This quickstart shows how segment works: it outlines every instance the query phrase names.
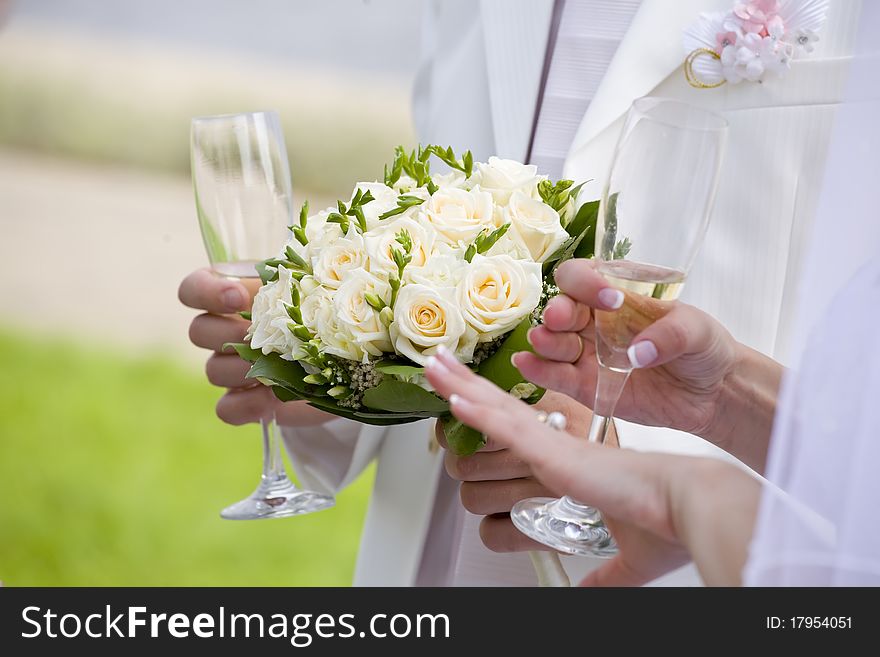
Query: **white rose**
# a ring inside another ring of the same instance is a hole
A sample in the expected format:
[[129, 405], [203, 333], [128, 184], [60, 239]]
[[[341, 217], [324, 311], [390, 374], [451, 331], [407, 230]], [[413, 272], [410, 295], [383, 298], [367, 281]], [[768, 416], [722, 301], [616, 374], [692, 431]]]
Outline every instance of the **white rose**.
[[379, 313], [365, 301], [365, 294], [374, 294], [387, 302], [390, 297], [390, 286], [384, 281], [361, 268], [348, 273], [344, 281], [333, 295], [333, 304], [338, 323], [347, 329], [346, 333], [351, 336], [353, 342], [361, 351], [357, 359], [362, 360], [365, 354], [378, 357], [384, 353], [393, 351], [388, 330], [379, 319]]
[[401, 287], [394, 309], [394, 320], [390, 327], [390, 334], [396, 352], [423, 366], [430, 356], [436, 354], [438, 347], [443, 346], [453, 351], [462, 362], [469, 362], [473, 357], [473, 351], [476, 344], [476, 332], [468, 326], [455, 302], [454, 288], [435, 288], [418, 284], [408, 284]]
[[496, 203], [503, 204], [507, 203], [512, 192], [521, 191], [532, 197], [537, 196], [537, 184], [545, 177], [537, 175], [537, 167], [533, 165], [526, 165], [514, 160], [504, 159], [492, 156], [487, 163], [475, 163], [476, 170], [471, 180], [480, 185], [481, 189], [490, 192], [493, 196]]
[[387, 219], [364, 235], [364, 240], [368, 261], [368, 268], [371, 273], [386, 276], [392, 272], [396, 273], [398, 268], [393, 259], [392, 248], [402, 248], [396, 237], [401, 230], [406, 230], [409, 234], [412, 241], [412, 260], [408, 267], [413, 266], [419, 267], [426, 263], [433, 249], [435, 234], [424, 224], [413, 218], [405, 216], [401, 218]]
[[457, 290], [458, 304], [466, 321], [478, 332], [480, 342], [489, 341], [511, 330], [539, 304], [542, 288], [542, 269], [539, 263], [514, 259], [507, 255], [487, 256], [476, 255], [465, 271]]
[[347, 234], [343, 237], [339, 237], [321, 247], [310, 251], [311, 255], [314, 277], [320, 284], [333, 289], [338, 288], [347, 272], [365, 266], [366, 256], [363, 238], [354, 227], [350, 226]]
[[261, 287], [255, 296], [251, 312], [252, 322], [247, 333], [252, 348], [261, 350], [263, 354], [277, 353], [287, 360], [293, 360], [295, 351], [299, 348], [301, 341], [293, 335], [288, 326], [291, 321], [284, 303], [291, 303], [291, 287], [295, 284], [292, 279], [291, 272], [282, 266], [278, 266], [278, 279]]
[[469, 191], [451, 188], [435, 192], [421, 207], [420, 219], [426, 222], [436, 233], [439, 239], [451, 245], [470, 244], [484, 228], [495, 228], [495, 210], [492, 195], [478, 188]]
[[443, 174], [435, 174], [431, 176], [432, 180], [441, 190], [447, 188], [465, 188], [467, 180], [463, 172], [453, 169], [448, 172]]
[[559, 214], [552, 208], [541, 201], [533, 199], [518, 191], [511, 194], [508, 205], [503, 209], [504, 222], [512, 224], [507, 234], [512, 233], [527, 247], [532, 261], [543, 262], [554, 253], [570, 236], [562, 226]]
[[408, 265], [404, 272], [404, 280], [410, 283], [415, 283], [435, 287], [456, 287], [461, 278], [463, 270], [466, 264], [460, 252], [454, 251], [444, 244], [445, 250], [435, 251], [423, 265], [419, 266]]

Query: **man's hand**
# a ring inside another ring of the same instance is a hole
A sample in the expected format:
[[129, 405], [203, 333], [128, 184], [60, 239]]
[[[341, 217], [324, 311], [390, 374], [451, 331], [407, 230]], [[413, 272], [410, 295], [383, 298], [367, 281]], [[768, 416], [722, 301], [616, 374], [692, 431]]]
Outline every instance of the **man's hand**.
[[196, 317], [190, 325], [189, 336], [194, 345], [213, 351], [206, 364], [206, 374], [210, 383], [228, 389], [215, 406], [218, 417], [229, 424], [239, 425], [258, 421], [275, 413], [276, 420], [280, 425], [303, 426], [323, 423], [333, 417], [302, 402], [281, 403], [267, 387], [245, 376], [251, 365], [230, 349], [223, 351], [223, 344], [243, 341], [250, 323], [237, 315], [239, 311], [249, 310], [260, 283], [258, 279], [233, 280], [216, 275], [208, 269], [200, 269], [187, 276], [180, 285], [178, 295], [184, 305], [206, 312]]
[[[485, 516], [480, 525], [481, 538], [486, 547], [496, 552], [508, 552], [549, 549], [525, 536], [515, 528], [509, 516], [510, 509], [517, 501], [534, 496], [554, 496], [551, 492], [535, 479], [529, 466], [510, 451], [489, 438], [487, 444], [478, 452], [470, 456], [462, 457], [447, 451], [445, 460], [446, 470], [451, 477], [462, 482], [460, 493], [463, 506], [472, 513]], [[548, 412], [557, 411], [563, 413], [567, 420], [567, 431], [579, 437], [586, 437], [591, 417], [590, 410], [562, 394], [548, 391], [534, 408]], [[437, 422], [436, 427], [437, 440], [445, 449], [447, 445], [441, 423]]]

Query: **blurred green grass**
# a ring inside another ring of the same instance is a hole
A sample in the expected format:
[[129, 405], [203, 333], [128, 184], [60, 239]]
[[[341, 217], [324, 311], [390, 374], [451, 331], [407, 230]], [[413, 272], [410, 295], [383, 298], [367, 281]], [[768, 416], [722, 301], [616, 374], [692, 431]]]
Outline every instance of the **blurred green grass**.
[[223, 425], [211, 411], [219, 393], [200, 376], [163, 355], [113, 353], [55, 337], [28, 337], [8, 329], [0, 329], [0, 524], [0, 579], [8, 586], [315, 585], [349, 585], [373, 473], [369, 471], [339, 496], [336, 508], [305, 517], [272, 521], [232, 522], [219, 519], [219, 508], [248, 494], [256, 484], [260, 463], [258, 429], [254, 426], [234, 428]]

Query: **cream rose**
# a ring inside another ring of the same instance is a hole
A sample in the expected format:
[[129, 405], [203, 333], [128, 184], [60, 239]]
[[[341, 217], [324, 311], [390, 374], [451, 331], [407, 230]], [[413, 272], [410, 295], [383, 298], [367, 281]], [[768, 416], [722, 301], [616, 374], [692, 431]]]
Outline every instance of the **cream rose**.
[[404, 271], [404, 279], [408, 282], [426, 285], [430, 287], [456, 287], [462, 275], [463, 270], [467, 264], [464, 260], [461, 253], [450, 249], [448, 245], [443, 244], [444, 249], [435, 251], [422, 266], [415, 266], [409, 265]]
[[465, 188], [467, 181], [463, 172], [454, 169], [442, 174], [435, 174], [431, 176], [433, 183], [441, 188]]
[[522, 192], [517, 191], [510, 195], [509, 203], [503, 210], [504, 222], [512, 224], [509, 232], [513, 237], [518, 238], [527, 249], [532, 259], [537, 262], [543, 262], [554, 253], [569, 237], [561, 222], [559, 214], [552, 208], [541, 201], [533, 199]]
[[381, 222], [379, 226], [364, 235], [364, 240], [368, 261], [368, 268], [371, 273], [384, 276], [397, 271], [397, 264], [393, 261], [392, 248], [403, 248], [395, 239], [401, 230], [406, 230], [409, 234], [413, 245], [411, 253], [413, 259], [408, 267], [414, 266], [419, 267], [427, 263], [434, 246], [434, 232], [423, 223], [409, 217], [404, 217], [399, 219], [389, 219]]
[[470, 191], [453, 188], [436, 191], [421, 207], [419, 218], [426, 223], [436, 232], [438, 239], [455, 246], [471, 243], [484, 228], [495, 228], [495, 208], [491, 194], [476, 188]]
[[263, 354], [276, 353], [286, 360], [293, 360], [294, 353], [302, 342], [293, 335], [288, 326], [290, 322], [285, 303], [291, 303], [291, 286], [297, 284], [292, 280], [291, 272], [282, 266], [278, 266], [278, 279], [261, 287], [255, 296], [251, 312], [252, 322], [247, 333], [252, 348], [261, 350]]
[[363, 359], [365, 354], [378, 357], [384, 353], [393, 351], [388, 330], [380, 321], [378, 312], [365, 301], [365, 294], [373, 294], [387, 301], [390, 297], [390, 286], [384, 281], [361, 268], [348, 273], [345, 280], [333, 295], [333, 305], [338, 322], [362, 352], [358, 359]]
[[537, 196], [537, 184], [545, 177], [537, 175], [537, 167], [533, 165], [526, 165], [514, 160], [504, 159], [493, 156], [489, 158], [488, 163], [475, 163], [476, 170], [470, 180], [479, 185], [481, 189], [491, 193], [496, 203], [505, 205], [514, 191], [521, 191], [532, 197]]
[[364, 266], [366, 261], [363, 238], [352, 225], [345, 237], [339, 237], [321, 247], [311, 251], [312, 257], [313, 274], [318, 283], [333, 289], [338, 288], [347, 272]]
[[476, 332], [468, 326], [455, 302], [454, 288], [434, 288], [419, 284], [407, 284], [401, 288], [394, 307], [394, 320], [390, 327], [390, 334], [396, 352], [419, 364], [425, 365], [428, 358], [436, 353], [438, 347], [443, 346], [453, 351], [462, 362], [469, 362], [473, 357], [473, 351], [476, 344]]
[[467, 323], [478, 332], [480, 342], [489, 341], [511, 330], [525, 317], [532, 312], [539, 302], [542, 290], [542, 269], [539, 263], [514, 259], [507, 255], [487, 256], [476, 255], [465, 271], [457, 290], [458, 304]]

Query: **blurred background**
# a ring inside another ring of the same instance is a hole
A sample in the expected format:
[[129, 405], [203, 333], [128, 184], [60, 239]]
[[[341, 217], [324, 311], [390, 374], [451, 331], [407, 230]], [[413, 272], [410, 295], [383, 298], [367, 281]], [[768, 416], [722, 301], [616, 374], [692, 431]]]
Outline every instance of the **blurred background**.
[[189, 178], [188, 131], [191, 116], [276, 108], [283, 118], [297, 205], [307, 197], [315, 208], [348, 195], [354, 181], [376, 179], [396, 144], [414, 144], [409, 94], [418, 62], [421, 1], [401, 0], [0, 0], [0, 276], [0, 465], [0, 579], [7, 585], [349, 585], [372, 477], [368, 473], [338, 497], [337, 508], [306, 517], [262, 522], [221, 521], [218, 509], [248, 494], [256, 484], [260, 459], [259, 427], [225, 427], [212, 409], [220, 394], [201, 374], [205, 355], [187, 342], [187, 326], [194, 312], [179, 306], [175, 293], [182, 276], [207, 263], [198, 230]]

